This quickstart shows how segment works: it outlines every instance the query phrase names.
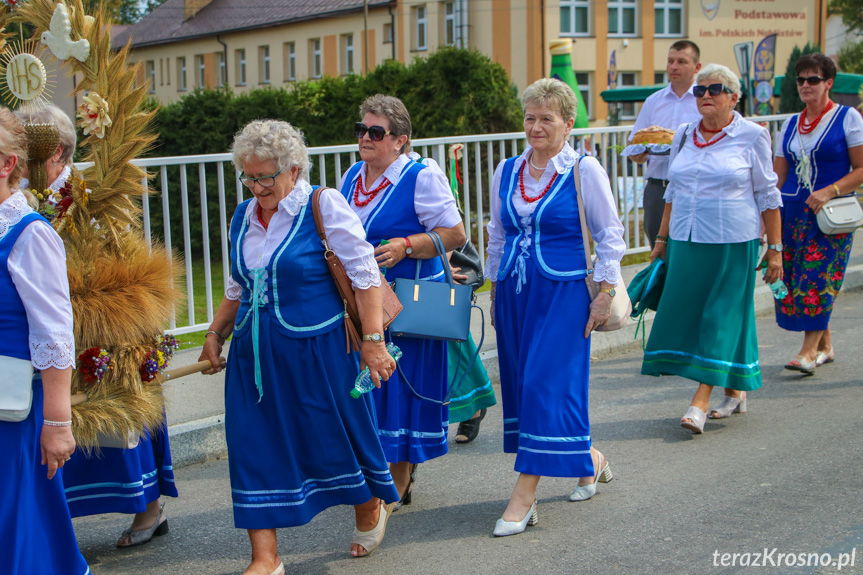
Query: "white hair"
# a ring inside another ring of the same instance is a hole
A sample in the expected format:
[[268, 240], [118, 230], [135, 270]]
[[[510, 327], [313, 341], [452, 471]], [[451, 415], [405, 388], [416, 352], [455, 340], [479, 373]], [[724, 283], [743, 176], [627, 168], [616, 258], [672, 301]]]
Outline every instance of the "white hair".
[[734, 94], [739, 97], [741, 94], [740, 82], [739, 78], [732, 70], [725, 66], [720, 64], [711, 63], [703, 66], [696, 76], [695, 81], [700, 84], [705, 81], [712, 80], [718, 80]]
[[289, 170], [295, 166], [299, 168], [298, 177], [308, 180], [310, 165], [308, 151], [301, 131], [286, 122], [277, 120], [264, 119], [250, 122], [240, 132], [236, 134], [231, 148], [233, 164], [242, 171], [247, 160], [252, 157], [261, 162], [272, 160], [276, 161], [280, 170]]

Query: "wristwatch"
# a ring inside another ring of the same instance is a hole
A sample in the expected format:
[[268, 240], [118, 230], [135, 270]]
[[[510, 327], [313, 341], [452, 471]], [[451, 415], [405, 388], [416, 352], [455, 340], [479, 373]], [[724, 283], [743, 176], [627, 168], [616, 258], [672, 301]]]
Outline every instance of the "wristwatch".
[[409, 255], [413, 252], [410, 241], [408, 237], [405, 237], [406, 245], [406, 254]]
[[602, 293], [606, 293], [612, 297], [612, 298], [616, 296], [616, 291], [613, 287], [611, 288], [601, 288], [600, 291]]
[[379, 333], [372, 333], [368, 334], [363, 334], [363, 341], [371, 341], [376, 343], [384, 341], [383, 335]]
[[767, 244], [767, 249], [770, 249], [774, 250], [778, 252], [782, 252], [783, 250], [783, 245], [782, 243], [779, 243], [775, 244]]

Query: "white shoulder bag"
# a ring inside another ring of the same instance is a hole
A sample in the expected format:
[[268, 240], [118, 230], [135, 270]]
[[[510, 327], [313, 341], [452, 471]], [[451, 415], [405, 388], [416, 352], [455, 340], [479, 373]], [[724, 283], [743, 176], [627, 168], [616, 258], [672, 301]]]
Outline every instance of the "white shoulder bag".
[[28, 417], [32, 404], [33, 390], [32, 385], [34, 370], [31, 361], [7, 356], [0, 356], [0, 402], [0, 421], [20, 422]]
[[828, 235], [852, 233], [863, 224], [863, 210], [856, 196], [852, 195], [834, 198], [825, 203], [815, 217], [821, 232]]
[[[594, 269], [589, 242], [590, 234], [586, 221], [586, 217], [582, 194], [579, 170], [580, 166], [580, 157], [572, 169], [577, 195], [579, 214], [588, 274], [585, 280], [589, 293], [592, 302], [597, 296], [601, 287], [593, 279], [593, 273]], [[616, 331], [627, 324], [632, 310], [632, 305], [622, 276], [619, 282], [614, 288], [616, 293], [612, 300], [610, 318], [604, 323], [594, 331]]]

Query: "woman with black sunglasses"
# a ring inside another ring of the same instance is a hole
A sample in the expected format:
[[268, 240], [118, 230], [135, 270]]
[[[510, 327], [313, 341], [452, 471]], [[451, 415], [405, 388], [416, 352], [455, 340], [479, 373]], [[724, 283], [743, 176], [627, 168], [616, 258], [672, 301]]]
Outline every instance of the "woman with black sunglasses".
[[665, 194], [666, 206], [657, 243], [650, 257], [664, 259], [668, 266], [665, 285], [644, 356], [642, 373], [648, 375], [676, 375], [697, 381], [699, 386], [680, 424], [698, 435], [704, 431], [710, 396], [714, 386], [725, 387], [725, 399], [709, 413], [715, 419], [747, 411], [746, 393], [761, 387], [753, 297], [763, 218], [768, 238], [766, 282], [771, 283], [782, 277], [781, 252], [780, 195], [771, 165], [770, 134], [766, 129], [741, 117], [734, 109], [740, 96], [739, 78], [724, 65], [707, 64], [697, 76], [693, 90], [702, 119], [699, 123], [680, 125], [673, 140], [669, 164], [669, 184]]
[[[417, 260], [423, 260], [420, 278], [444, 281], [444, 272], [431, 237], [424, 232], [433, 230], [439, 234], [447, 252], [463, 245], [466, 241], [464, 227], [448, 183], [441, 173], [411, 160], [405, 153], [409, 148], [411, 129], [410, 114], [398, 98], [379, 94], [367, 98], [360, 107], [361, 121], [355, 126], [361, 160], [349, 168], [342, 179], [340, 189], [362, 222], [369, 242], [374, 246], [377, 263], [386, 270], [386, 281], [415, 277]], [[447, 454], [448, 408], [441, 403], [447, 391], [447, 344], [442, 341], [393, 337], [393, 341], [404, 352], [398, 368], [386, 385], [373, 391], [378, 421], [379, 435], [402, 504], [409, 504], [417, 464]], [[364, 338], [376, 337], [380, 334], [364, 334]]]
[[829, 324], [836, 296], [840, 290], [852, 246], [853, 234], [828, 235], [821, 232], [815, 217], [829, 199], [852, 193], [863, 183], [863, 117], [852, 108], [835, 104], [829, 96], [836, 73], [836, 67], [831, 59], [820, 53], [803, 55], [796, 64], [798, 93], [807, 108], [786, 121], [775, 144], [774, 169], [778, 176], [784, 203], [782, 210], [785, 282], [789, 294], [774, 305], [778, 326], [789, 331], [805, 332], [800, 352], [784, 367], [810, 375], [816, 367], [835, 360]]

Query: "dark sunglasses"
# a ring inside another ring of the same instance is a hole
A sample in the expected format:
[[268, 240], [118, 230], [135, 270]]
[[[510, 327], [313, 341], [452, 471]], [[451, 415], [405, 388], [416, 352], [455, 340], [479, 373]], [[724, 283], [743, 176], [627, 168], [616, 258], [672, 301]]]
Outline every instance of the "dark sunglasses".
[[803, 87], [804, 83], [808, 83], [811, 87], [819, 84], [826, 79], [825, 78], [815, 75], [806, 77], [798, 76], [796, 79], [797, 85]]
[[692, 88], [693, 95], [697, 98], [703, 98], [707, 92], [712, 96], [718, 96], [721, 92], [732, 93], [731, 89], [720, 83], [715, 83], [708, 86], [697, 85]]
[[373, 141], [382, 141], [384, 137], [391, 134], [391, 132], [382, 127], [377, 125], [369, 127], [367, 127], [364, 123], [359, 122], [355, 124], [354, 132], [357, 139], [362, 139], [368, 132], [369, 138]]

